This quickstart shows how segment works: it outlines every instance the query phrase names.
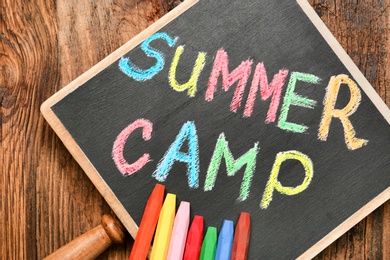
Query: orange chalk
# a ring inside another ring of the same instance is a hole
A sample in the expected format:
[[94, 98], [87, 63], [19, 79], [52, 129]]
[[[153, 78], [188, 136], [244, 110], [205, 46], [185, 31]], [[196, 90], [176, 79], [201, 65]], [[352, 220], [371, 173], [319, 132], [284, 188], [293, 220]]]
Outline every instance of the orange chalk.
[[148, 254], [151, 243], [157, 223], [162, 206], [164, 195], [165, 187], [157, 183], [147, 202], [138, 232], [136, 236], [134, 244], [130, 255], [129, 260], [135, 260], [146, 259]]

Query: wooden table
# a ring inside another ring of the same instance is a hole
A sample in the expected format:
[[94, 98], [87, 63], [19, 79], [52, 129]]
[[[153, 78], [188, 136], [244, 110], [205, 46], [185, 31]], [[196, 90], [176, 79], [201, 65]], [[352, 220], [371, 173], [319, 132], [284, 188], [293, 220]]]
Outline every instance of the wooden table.
[[[42, 117], [39, 108], [43, 101], [137, 34], [179, 2], [172, 0], [108, 0], [104, 1], [68, 0], [46, 1], [0, 0], [0, 56], [1, 146], [0, 158], [1, 176], [0, 188], [1, 196], [0, 227], [0, 259], [41, 259], [69, 241], [99, 224], [102, 214], [112, 211]], [[390, 105], [390, 0], [355, 1], [351, 0], [308, 0], [383, 99]], [[316, 259], [390, 259], [390, 200], [322, 252]], [[132, 239], [128, 237], [126, 244], [111, 247], [100, 259], [128, 259]]]

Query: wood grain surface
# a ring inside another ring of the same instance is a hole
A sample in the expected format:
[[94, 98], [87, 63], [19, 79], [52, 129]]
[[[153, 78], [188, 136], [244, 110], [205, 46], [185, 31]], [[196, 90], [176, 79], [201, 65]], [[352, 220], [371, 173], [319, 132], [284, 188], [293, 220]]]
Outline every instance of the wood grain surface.
[[[1, 202], [0, 221], [0, 259], [41, 259], [73, 239], [98, 225], [104, 213], [112, 213], [109, 207], [43, 118], [39, 110], [42, 102], [148, 26], [180, 2], [173, 0], [106, 0], [102, 1], [88, 0], [27, 1], [23, 0], [0, 0], [0, 100], [1, 104], [0, 183]], [[390, 0], [308, 0], [388, 106], [390, 105]], [[388, 201], [318, 255], [315, 259], [390, 259], [390, 201]], [[128, 234], [126, 244], [112, 246], [98, 259], [127, 259], [131, 248], [132, 240]]]

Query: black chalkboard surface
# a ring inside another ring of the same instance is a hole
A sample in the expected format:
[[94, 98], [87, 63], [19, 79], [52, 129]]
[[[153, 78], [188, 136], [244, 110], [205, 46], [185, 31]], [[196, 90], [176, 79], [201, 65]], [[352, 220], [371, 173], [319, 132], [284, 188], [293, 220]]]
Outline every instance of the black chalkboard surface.
[[179, 201], [190, 201], [192, 214], [204, 215], [207, 225], [220, 227], [224, 219], [237, 220], [240, 211], [251, 213], [251, 234], [249, 259], [276, 259], [311, 258], [384, 202], [390, 198], [390, 115], [389, 110], [305, 0], [218, 1], [214, 0], [196, 2], [191, 0], [184, 3], [45, 102], [42, 107], [42, 113], [116, 213], [131, 234], [135, 235], [148, 196], [156, 183], [162, 183], [170, 193], [176, 194]]

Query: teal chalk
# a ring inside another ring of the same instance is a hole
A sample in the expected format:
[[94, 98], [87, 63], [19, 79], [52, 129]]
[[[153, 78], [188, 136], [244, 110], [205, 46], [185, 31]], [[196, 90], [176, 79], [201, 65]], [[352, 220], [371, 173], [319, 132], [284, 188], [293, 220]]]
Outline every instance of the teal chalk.
[[210, 227], [212, 226], [208, 227], [208, 228], [202, 244], [200, 259], [201, 260], [215, 260], [217, 243], [217, 228], [215, 227]]
[[218, 237], [218, 242], [216, 256], [215, 260], [230, 260], [231, 258], [233, 242], [234, 232], [234, 225], [233, 221], [229, 220], [224, 220], [220, 233]]

